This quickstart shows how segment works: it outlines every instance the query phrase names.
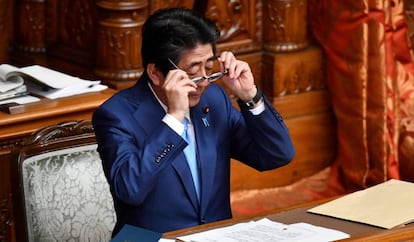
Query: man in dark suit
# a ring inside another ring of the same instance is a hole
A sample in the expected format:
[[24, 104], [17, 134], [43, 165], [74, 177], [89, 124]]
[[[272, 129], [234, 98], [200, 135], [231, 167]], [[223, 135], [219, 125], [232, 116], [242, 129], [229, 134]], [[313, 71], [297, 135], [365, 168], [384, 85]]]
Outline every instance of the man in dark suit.
[[[230, 197], [230, 159], [234, 158], [260, 171], [272, 169], [288, 164], [294, 156], [295, 151], [288, 131], [282, 119], [255, 84], [253, 75], [248, 64], [238, 59], [230, 52], [225, 51], [216, 56], [216, 42], [219, 36], [219, 32], [213, 23], [186, 9], [166, 9], [158, 11], [149, 17], [143, 27], [142, 34], [142, 53], [144, 72], [142, 76], [133, 87], [119, 92], [98, 108], [92, 117], [105, 174], [109, 183], [117, 216], [117, 223], [114, 229], [113, 236], [117, 234], [124, 224], [129, 224], [160, 232], [164, 232], [216, 221], [231, 218]], [[221, 78], [223, 82], [238, 99], [239, 111], [233, 105], [222, 87], [214, 83], [217, 78]], [[184, 127], [188, 127], [190, 142], [183, 139]], [[192, 155], [187, 156], [185, 149], [191, 145], [195, 146]], [[213, 74], [214, 66], [221, 71]]]

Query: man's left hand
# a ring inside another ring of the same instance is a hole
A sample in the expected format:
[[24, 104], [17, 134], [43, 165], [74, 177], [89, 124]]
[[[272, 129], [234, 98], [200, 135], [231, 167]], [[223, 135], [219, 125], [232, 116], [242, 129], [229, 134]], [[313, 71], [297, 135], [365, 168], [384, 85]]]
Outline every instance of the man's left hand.
[[234, 95], [238, 96], [241, 100], [246, 101], [251, 100], [256, 94], [257, 90], [252, 72], [248, 63], [237, 59], [232, 52], [225, 51], [220, 54], [221, 55], [217, 58], [220, 63], [220, 67], [221, 71], [227, 70], [228, 74], [222, 77], [222, 80], [225, 84], [232, 92]]

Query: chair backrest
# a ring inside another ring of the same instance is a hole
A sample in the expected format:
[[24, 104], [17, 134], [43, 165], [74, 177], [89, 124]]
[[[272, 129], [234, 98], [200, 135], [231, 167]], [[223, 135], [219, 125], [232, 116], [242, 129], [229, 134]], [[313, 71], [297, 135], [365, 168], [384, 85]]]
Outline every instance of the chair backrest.
[[17, 198], [15, 212], [18, 241], [109, 241], [116, 218], [113, 206], [113, 202], [106, 179], [103, 173], [101, 161], [97, 152], [95, 136], [90, 121], [80, 121], [78, 122], [68, 122], [40, 129], [27, 139], [22, 146], [13, 151], [16, 161], [13, 170], [16, 181]]

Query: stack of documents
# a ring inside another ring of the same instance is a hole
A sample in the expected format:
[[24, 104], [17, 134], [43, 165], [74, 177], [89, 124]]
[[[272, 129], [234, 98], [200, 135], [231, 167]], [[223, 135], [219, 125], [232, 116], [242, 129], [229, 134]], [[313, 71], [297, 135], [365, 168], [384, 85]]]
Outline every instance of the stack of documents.
[[27, 88], [22, 77], [14, 75], [8, 75], [8, 73], [12, 72], [14, 69], [14, 67], [6, 64], [2, 64], [4, 65], [0, 65], [0, 101], [25, 95], [28, 93]]
[[[87, 93], [100, 91], [105, 89], [108, 87], [99, 83], [101, 81], [95, 81], [85, 80], [38, 65], [34, 65], [26, 67], [19, 68], [6, 64], [2, 64], [0, 67], [0, 91], [5, 90], [17, 90], [18, 87], [23, 86], [26, 88], [24, 93], [29, 93], [48, 98], [49, 99], [53, 99]], [[9, 98], [14, 96], [9, 95]]]
[[307, 223], [297, 223], [289, 225], [277, 222], [265, 218], [260, 220], [241, 223], [225, 227], [219, 228], [184, 236], [177, 237], [176, 239], [169, 239], [161, 238], [162, 234], [145, 229], [130, 225], [125, 225], [121, 230], [110, 242], [138, 241], [153, 242], [174, 242], [178, 241], [187, 242], [273, 242], [277, 241], [290, 242], [325, 242], [339, 240], [349, 238], [349, 235], [340, 231], [312, 225]]
[[338, 240], [351, 237], [349, 235], [340, 231], [312, 225], [307, 223], [297, 223], [289, 225], [272, 221], [266, 218], [260, 220], [243, 223], [239, 223], [235, 225], [230, 226], [206, 231], [185, 236], [177, 237], [178, 241], [189, 242], [237, 242], [241, 241], [246, 242], [272, 242], [276, 241], [291, 242], [325, 242]]

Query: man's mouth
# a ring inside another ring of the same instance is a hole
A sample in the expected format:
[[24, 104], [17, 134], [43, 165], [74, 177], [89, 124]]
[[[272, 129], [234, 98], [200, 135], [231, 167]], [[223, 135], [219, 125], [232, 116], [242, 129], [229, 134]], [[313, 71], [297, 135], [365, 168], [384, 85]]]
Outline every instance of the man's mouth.
[[189, 93], [189, 97], [200, 97], [201, 95], [201, 93]]

